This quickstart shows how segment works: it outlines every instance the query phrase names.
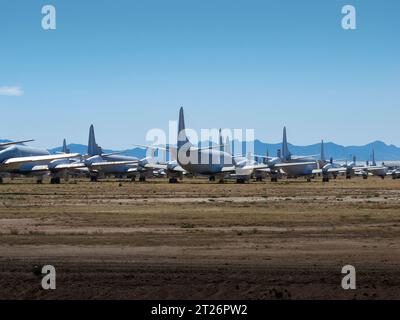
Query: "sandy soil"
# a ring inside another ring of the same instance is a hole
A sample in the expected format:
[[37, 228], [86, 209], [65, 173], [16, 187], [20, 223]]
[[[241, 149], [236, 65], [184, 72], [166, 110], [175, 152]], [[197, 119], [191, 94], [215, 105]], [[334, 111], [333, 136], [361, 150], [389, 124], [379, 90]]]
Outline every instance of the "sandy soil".
[[[400, 180], [374, 178], [345, 180], [340, 178], [325, 185], [319, 180], [308, 183], [302, 180], [284, 181], [274, 184], [268, 182], [239, 185], [233, 183], [219, 184], [193, 178], [172, 186], [162, 179], [144, 183], [110, 180], [94, 183], [73, 180], [59, 185], [37, 185], [30, 179], [6, 180], [0, 187], [0, 299], [39, 299], [227, 299], [400, 299]], [[41, 276], [34, 273], [34, 267], [47, 264], [55, 265], [57, 272], [57, 290], [45, 291], [40, 288]], [[348, 264], [355, 265], [357, 272], [357, 290], [347, 292], [341, 288], [341, 267]]]

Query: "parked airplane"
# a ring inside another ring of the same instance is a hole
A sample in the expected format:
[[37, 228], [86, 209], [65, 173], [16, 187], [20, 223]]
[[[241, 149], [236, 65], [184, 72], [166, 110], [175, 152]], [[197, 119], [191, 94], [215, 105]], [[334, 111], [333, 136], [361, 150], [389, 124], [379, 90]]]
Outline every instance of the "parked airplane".
[[134, 177], [137, 171], [138, 158], [135, 157], [119, 155], [118, 153], [113, 153], [107, 154], [103, 153], [102, 149], [96, 142], [94, 128], [92, 124], [89, 130], [88, 151], [83, 164], [89, 169], [91, 182], [97, 181], [99, 177], [102, 177], [108, 175], [121, 175], [129, 177]]
[[203, 175], [208, 176], [210, 181], [214, 181], [217, 177], [221, 183], [225, 178], [232, 174], [239, 176], [249, 176], [258, 168], [266, 168], [268, 165], [259, 165], [247, 163], [239, 166], [238, 163], [232, 155], [223, 150], [222, 145], [222, 139], [217, 146], [210, 146], [203, 148], [195, 147], [189, 140], [186, 133], [183, 108], [181, 106], [179, 114], [177, 145], [177, 163], [185, 170], [189, 173], [195, 175]]
[[360, 169], [359, 173], [363, 176], [364, 179], [367, 179], [369, 174], [373, 175], [374, 176], [378, 176], [382, 178], [383, 179], [385, 178], [388, 172], [388, 168], [384, 166], [379, 166], [376, 164], [375, 157], [375, 153], [373, 148], [372, 153], [372, 161], [371, 165], [367, 162], [366, 166], [361, 168]]
[[[167, 145], [166, 147], [160, 146], [152, 146], [135, 144], [135, 146], [139, 147], [153, 150], [153, 155], [156, 150], [161, 150], [171, 155], [172, 160], [170, 160], [165, 163], [158, 163], [157, 159], [152, 159], [142, 162], [141, 166], [143, 169], [141, 170], [146, 170], [152, 173], [155, 170], [163, 170], [169, 179], [169, 183], [177, 183], [179, 178], [181, 181], [184, 175], [188, 172], [182, 168], [178, 163], [176, 159], [177, 157], [177, 147]], [[146, 157], [145, 159], [150, 157]]]
[[[50, 181], [51, 184], [59, 184], [61, 181], [61, 177], [68, 181], [70, 175], [84, 174], [88, 174], [89, 171], [81, 160], [81, 156], [78, 160], [78, 158], [73, 159], [69, 158], [54, 160], [49, 163], [47, 167], [43, 166], [43, 170], [47, 169], [50, 173], [51, 178]], [[71, 150], [67, 147], [66, 140], [64, 138], [62, 149], [60, 153], [63, 154], [69, 154]]]
[[201, 148], [195, 147], [189, 140], [186, 133], [183, 108], [181, 106], [179, 114], [178, 132], [177, 141], [177, 163], [186, 171], [194, 175], [203, 175], [208, 176], [210, 181], [214, 181], [217, 177], [221, 183], [224, 179], [228, 175], [235, 172], [235, 168], [233, 164], [233, 159], [231, 155], [223, 151], [217, 150], [212, 146]]
[[[77, 153], [67, 154], [61, 154], [51, 155], [47, 150], [39, 148], [31, 147], [21, 144], [23, 143], [32, 141], [34, 140], [26, 140], [24, 141], [8, 142], [0, 144], [0, 172], [12, 174], [19, 174], [31, 176], [37, 176], [37, 183], [42, 183], [43, 177], [50, 173], [49, 167], [53, 161], [74, 158], [81, 156]], [[0, 183], [4, 180], [0, 177]]]
[[394, 169], [390, 171], [388, 171], [387, 175], [393, 176], [391, 177], [394, 179], [400, 179], [400, 169]]
[[[167, 164], [165, 163], [160, 163], [155, 157], [155, 153], [157, 149], [158, 148], [147, 147], [146, 145], [146, 149], [150, 150], [150, 155], [138, 160], [136, 168], [132, 169], [132, 174], [139, 174], [139, 181], [142, 182], [146, 181], [146, 178], [151, 177], [158, 173], [161, 170], [166, 170], [167, 168]], [[132, 178], [135, 179], [136, 175]]]
[[266, 161], [264, 162], [269, 166], [271, 177], [271, 181], [276, 183], [282, 171], [289, 178], [306, 177], [308, 182], [316, 175], [315, 174], [319, 173], [320, 163], [325, 162], [325, 158], [323, 146], [323, 142], [321, 145], [321, 159], [322, 160], [318, 161], [313, 158], [316, 155], [310, 156], [295, 156], [290, 153], [287, 140], [286, 127], [284, 127], [283, 132], [282, 149], [278, 151], [277, 157], [264, 157]]

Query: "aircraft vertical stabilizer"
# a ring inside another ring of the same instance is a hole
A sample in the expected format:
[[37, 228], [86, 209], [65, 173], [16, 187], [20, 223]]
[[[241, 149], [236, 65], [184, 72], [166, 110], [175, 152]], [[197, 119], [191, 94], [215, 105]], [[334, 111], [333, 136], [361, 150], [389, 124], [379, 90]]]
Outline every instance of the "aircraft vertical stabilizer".
[[321, 147], [320, 160], [323, 162], [327, 161], [326, 160], [324, 146], [324, 142], [322, 139], [321, 143]]
[[101, 155], [102, 152], [101, 147], [98, 146], [96, 142], [95, 137], [94, 128], [92, 124], [90, 127], [89, 133], [88, 148], [88, 152], [87, 152], [89, 156]]
[[223, 139], [222, 134], [222, 130], [220, 127], [219, 132], [219, 149], [222, 153], [224, 150]]
[[226, 143], [225, 141], [224, 151], [229, 154], [233, 154], [231, 152], [231, 147], [229, 137], [226, 137]]
[[372, 166], [376, 166], [375, 155], [374, 149], [372, 149]]
[[283, 131], [283, 135], [282, 146], [281, 155], [284, 161], [285, 160], [290, 160], [290, 154], [287, 141], [286, 127], [284, 127]]
[[178, 132], [177, 144], [178, 150], [184, 146], [185, 144], [190, 143], [186, 135], [185, 125], [184, 116], [184, 111], [182, 106], [180, 109], [179, 115]]
[[66, 143], [66, 139], [64, 139], [63, 142], [62, 152], [65, 153], [70, 153], [70, 149], [68, 148]]

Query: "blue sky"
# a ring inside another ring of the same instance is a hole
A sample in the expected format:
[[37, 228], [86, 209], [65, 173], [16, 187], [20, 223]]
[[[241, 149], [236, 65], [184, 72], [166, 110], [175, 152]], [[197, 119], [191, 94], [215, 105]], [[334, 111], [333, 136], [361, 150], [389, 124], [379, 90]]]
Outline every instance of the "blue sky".
[[[283, 124], [288, 127], [289, 142], [300, 145], [315, 143], [322, 139], [346, 145], [362, 144], [377, 140], [400, 146], [400, 131], [398, 127], [400, 116], [400, 21], [398, 17], [400, 2], [396, 0], [298, 1], [213, 0], [69, 1], [10, 1], [0, 0], [0, 7], [0, 88], [9, 87], [23, 91], [10, 96], [0, 92], [0, 109], [1, 113], [0, 138], [14, 139], [35, 138], [35, 145], [50, 147], [60, 145], [64, 136], [69, 142], [86, 143], [90, 123], [94, 123], [98, 142], [106, 148], [128, 148], [134, 143], [143, 143], [147, 130], [154, 128], [167, 129], [168, 120], [176, 120], [180, 105], [184, 106], [187, 125], [194, 128], [254, 128], [257, 139], [270, 142], [280, 142]], [[45, 31], [41, 28], [41, 7], [47, 4], [55, 5], [57, 12], [57, 30]], [[341, 25], [341, 7], [346, 4], [353, 4], [357, 11], [357, 30], [342, 30]]]

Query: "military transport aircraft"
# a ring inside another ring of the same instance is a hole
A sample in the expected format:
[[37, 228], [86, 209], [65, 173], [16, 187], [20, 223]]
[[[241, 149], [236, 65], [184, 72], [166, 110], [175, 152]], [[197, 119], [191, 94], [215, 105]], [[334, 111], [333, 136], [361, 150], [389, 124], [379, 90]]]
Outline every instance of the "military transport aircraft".
[[94, 130], [94, 126], [91, 124], [89, 131], [88, 150], [84, 160], [81, 164], [87, 167], [90, 173], [90, 178], [92, 182], [96, 182], [99, 177], [103, 177], [107, 175], [120, 175], [130, 177], [134, 177], [137, 170], [138, 158], [129, 156], [120, 155], [120, 152], [110, 153], [109, 154], [103, 153], [102, 149], [96, 142]]
[[[51, 154], [45, 149], [26, 146], [22, 143], [34, 141], [32, 140], [23, 140], [25, 141], [20, 141], [1, 143], [0, 146], [0, 173], [19, 174], [30, 176], [37, 176], [37, 183], [42, 183], [44, 177], [50, 173], [49, 166], [56, 163], [60, 160], [75, 158], [80, 156], [80, 154], [76, 153]], [[0, 177], [0, 183], [4, 180]]]

